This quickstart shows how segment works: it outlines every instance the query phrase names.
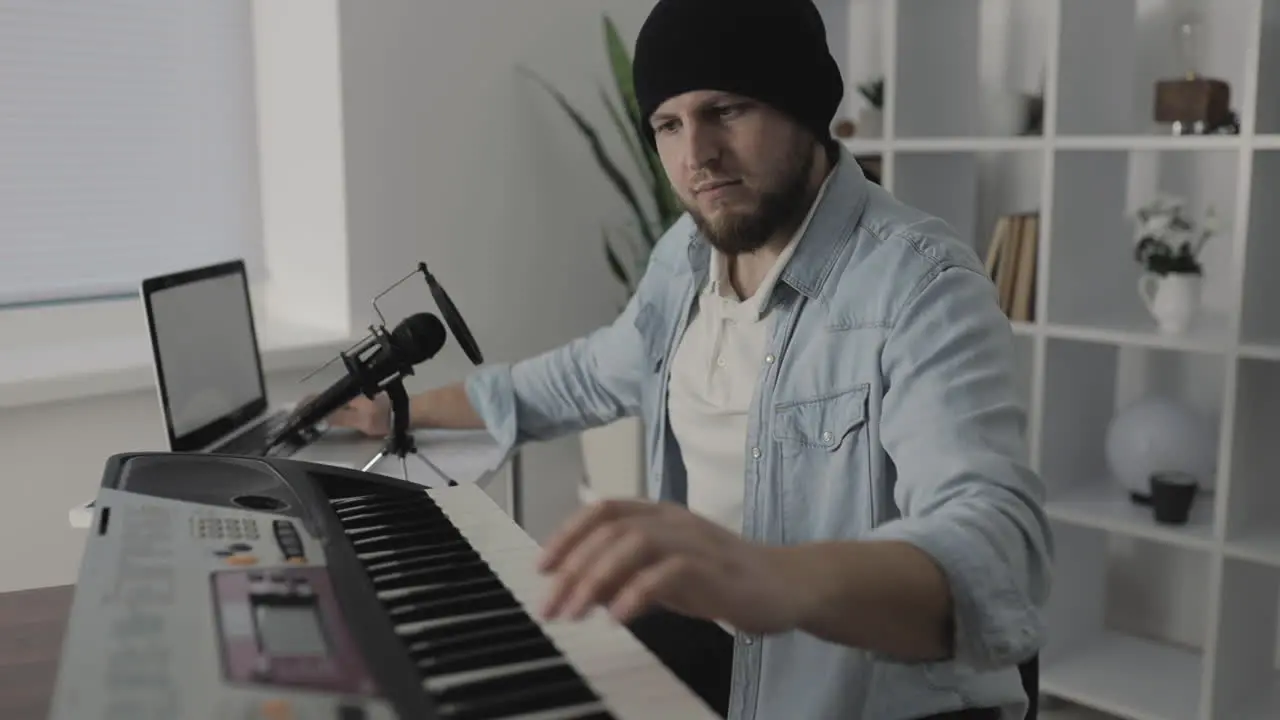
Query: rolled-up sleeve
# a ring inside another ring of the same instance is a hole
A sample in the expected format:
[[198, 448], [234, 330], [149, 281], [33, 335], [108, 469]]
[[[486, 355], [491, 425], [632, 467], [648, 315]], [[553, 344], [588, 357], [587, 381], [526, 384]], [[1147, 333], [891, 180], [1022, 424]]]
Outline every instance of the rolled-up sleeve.
[[638, 414], [648, 371], [642, 335], [635, 325], [639, 312], [669, 282], [669, 268], [652, 258], [641, 283], [620, 315], [612, 323], [554, 349], [511, 364], [492, 364], [472, 372], [464, 382], [468, 400], [506, 454], [525, 441], [548, 439], [608, 423], [623, 417]]
[[881, 441], [896, 470], [895, 500], [902, 516], [875, 529], [874, 538], [909, 542], [933, 558], [949, 582], [954, 613], [954, 661], [982, 670], [1018, 664], [1038, 652], [1043, 638], [1043, 611], [1050, 590], [1053, 540], [1044, 508], [1045, 485], [1025, 460], [1026, 411], [1017, 396], [1016, 365], [1011, 328], [996, 299], [995, 289], [985, 275], [965, 265], [937, 268], [923, 279], [894, 322], [883, 349], [882, 369], [887, 386], [882, 408]]

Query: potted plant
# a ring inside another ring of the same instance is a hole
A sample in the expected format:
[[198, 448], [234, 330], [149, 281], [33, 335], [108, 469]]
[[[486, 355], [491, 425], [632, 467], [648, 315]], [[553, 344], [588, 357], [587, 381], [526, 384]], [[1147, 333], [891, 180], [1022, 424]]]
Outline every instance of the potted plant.
[[1218, 232], [1215, 209], [1211, 206], [1207, 209], [1204, 222], [1198, 225], [1187, 216], [1184, 200], [1177, 198], [1158, 198], [1139, 208], [1135, 214], [1136, 225], [1134, 255], [1144, 271], [1139, 279], [1138, 292], [1144, 304], [1155, 319], [1161, 332], [1171, 334], [1187, 332], [1200, 307], [1204, 269], [1199, 257], [1204, 247]]
[[[634, 293], [647, 266], [649, 257], [661, 236], [684, 212], [668, 179], [655, 149], [648, 143], [633, 84], [631, 55], [611, 17], [603, 15], [603, 38], [616, 99], [602, 86], [599, 91], [601, 103], [640, 179], [635, 184], [611, 155], [596, 128], [549, 82], [528, 68], [520, 68], [550, 94], [589, 146], [599, 171], [624, 201], [630, 217], [621, 225], [602, 228], [602, 244], [607, 266], [628, 297]], [[586, 482], [585, 494], [591, 497], [643, 495], [644, 491], [644, 432], [641, 418], [625, 418], [620, 421], [584, 432], [581, 439]]]

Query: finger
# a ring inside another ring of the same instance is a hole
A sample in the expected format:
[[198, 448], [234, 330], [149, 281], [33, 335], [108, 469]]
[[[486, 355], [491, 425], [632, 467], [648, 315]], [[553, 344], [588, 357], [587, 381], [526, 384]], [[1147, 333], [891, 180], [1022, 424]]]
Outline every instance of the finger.
[[686, 558], [672, 555], [640, 571], [619, 591], [609, 606], [609, 612], [619, 623], [626, 624], [652, 606], [673, 601], [678, 595], [688, 591], [688, 585], [694, 581], [691, 562]]
[[569, 598], [575, 594], [580, 577], [590, 569], [597, 557], [605, 551], [608, 546], [619, 541], [623, 533], [616, 521], [606, 521], [601, 523], [577, 545], [567, 550], [566, 556], [555, 572], [552, 587], [544, 604], [543, 611], [544, 618], [550, 620], [560, 616]]
[[597, 555], [591, 565], [583, 569], [562, 613], [573, 620], [581, 620], [591, 608], [598, 604], [609, 604], [617, 592], [648, 566], [662, 558], [662, 552], [656, 541], [641, 531], [632, 531], [606, 546]]
[[595, 503], [578, 511], [546, 542], [544, 551], [538, 563], [538, 569], [544, 573], [553, 572], [559, 567], [571, 549], [577, 545], [600, 524], [628, 515], [648, 512], [653, 504], [637, 501], [612, 499]]

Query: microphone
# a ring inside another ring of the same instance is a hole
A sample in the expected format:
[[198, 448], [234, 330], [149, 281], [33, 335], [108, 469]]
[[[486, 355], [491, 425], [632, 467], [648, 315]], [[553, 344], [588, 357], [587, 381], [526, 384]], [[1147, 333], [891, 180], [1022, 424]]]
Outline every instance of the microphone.
[[413, 374], [413, 366], [430, 359], [442, 349], [447, 339], [445, 326], [437, 316], [423, 311], [405, 318], [389, 334], [383, 329], [375, 329], [372, 337], [353, 352], [342, 352], [340, 356], [348, 370], [347, 374], [310, 400], [299, 406], [280, 427], [270, 442], [272, 448], [285, 438], [296, 435], [322, 421], [340, 407], [361, 394], [371, 399], [381, 392], [385, 384]]

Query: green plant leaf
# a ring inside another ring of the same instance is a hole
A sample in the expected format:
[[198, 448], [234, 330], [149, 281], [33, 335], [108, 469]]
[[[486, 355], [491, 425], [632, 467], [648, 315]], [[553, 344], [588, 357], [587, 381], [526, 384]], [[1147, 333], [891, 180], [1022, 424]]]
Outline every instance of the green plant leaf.
[[644, 161], [637, 161], [648, 183], [658, 215], [657, 221], [645, 238], [651, 239], [650, 248], [656, 243], [657, 237], [667, 230], [683, 212], [666, 175], [655, 149], [649, 144], [646, 130], [647, 119], [641, 117], [632, 74], [633, 60], [614, 21], [606, 14], [603, 18], [605, 42], [615, 86], [631, 126], [631, 134], [637, 147], [642, 148]]
[[587, 141], [598, 164], [615, 188], [623, 197], [635, 215], [650, 246], [656, 245], [657, 237], [647, 218], [631, 185], [609, 156], [603, 145], [597, 132], [566, 99], [557, 89], [532, 70], [523, 67], [520, 69], [545, 88], [569, 116]]
[[627, 150], [639, 169], [643, 172], [647, 170], [646, 160], [643, 158], [642, 151], [636, 139], [631, 133], [616, 105], [604, 89], [600, 88], [601, 99]]
[[622, 264], [613, 248], [607, 231], [602, 230], [602, 235], [607, 261], [610, 269], [615, 278], [626, 287], [629, 293], [634, 293], [634, 287], [631, 279], [623, 268]]
[[635, 92], [632, 70], [633, 62], [629, 52], [613, 20], [606, 14], [603, 18], [603, 26], [608, 57], [617, 90], [628, 116], [632, 118], [634, 124], [640, 121], [638, 103]]

